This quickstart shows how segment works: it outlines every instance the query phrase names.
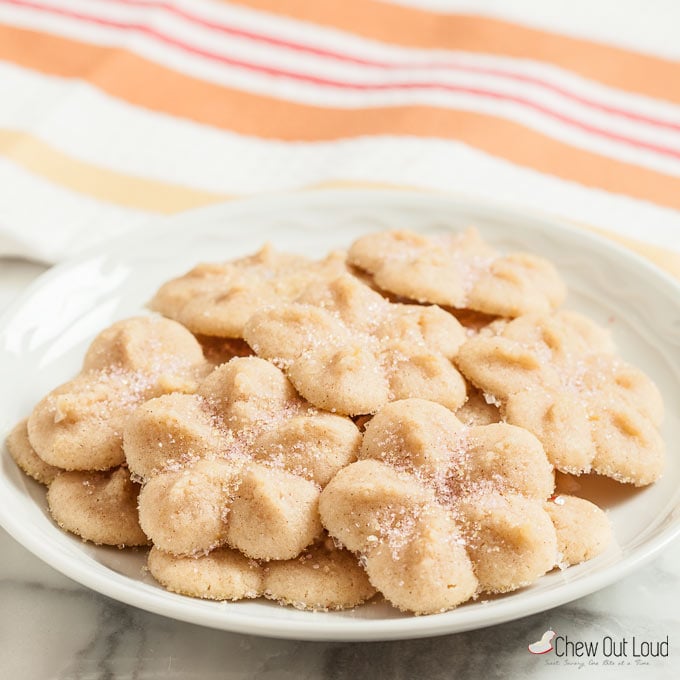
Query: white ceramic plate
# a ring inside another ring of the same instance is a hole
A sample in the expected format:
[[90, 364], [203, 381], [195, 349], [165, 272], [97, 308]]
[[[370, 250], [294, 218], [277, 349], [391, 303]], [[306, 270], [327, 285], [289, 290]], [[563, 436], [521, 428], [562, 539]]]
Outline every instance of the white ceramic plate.
[[546, 575], [534, 585], [509, 595], [468, 604], [448, 613], [421, 617], [405, 616], [383, 603], [366, 605], [352, 612], [307, 613], [261, 600], [233, 603], [200, 601], [166, 592], [143, 571], [144, 553], [91, 546], [59, 530], [47, 515], [44, 488], [21, 474], [4, 448], [0, 462], [0, 522], [12, 536], [45, 562], [84, 585], [123, 602], [174, 618], [231, 631], [297, 639], [356, 640], [411, 638], [462, 631], [496, 624], [553, 607], [594, 591], [618, 579], [651, 558], [680, 532], [680, 415], [674, 407], [680, 398], [680, 285], [625, 249], [556, 221], [448, 198], [401, 193], [356, 191], [301, 194], [219, 205], [177, 216], [147, 230], [97, 248], [48, 272], [9, 310], [0, 323], [0, 441], [42, 395], [77, 372], [86, 347], [97, 332], [114, 321], [138, 313], [161, 282], [190, 268], [197, 261], [226, 259], [252, 252], [268, 240], [280, 248], [315, 255], [346, 245], [366, 231], [399, 227], [429, 232], [477, 225], [488, 239], [504, 249], [526, 249], [555, 261], [570, 288], [568, 306], [586, 313], [599, 322], [610, 325], [624, 357], [647, 371], [660, 387], [668, 408], [663, 433], [668, 446], [668, 463], [664, 478], [652, 487], [635, 491], [610, 483], [603, 490], [615, 532], [616, 546], [590, 562]]

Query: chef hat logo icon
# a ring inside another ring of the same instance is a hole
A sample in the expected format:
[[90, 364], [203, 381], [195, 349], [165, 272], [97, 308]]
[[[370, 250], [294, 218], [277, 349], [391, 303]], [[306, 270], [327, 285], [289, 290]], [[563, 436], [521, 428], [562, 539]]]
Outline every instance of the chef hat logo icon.
[[533, 654], [538, 655], [547, 653], [553, 650], [552, 640], [556, 637], [556, 632], [550, 629], [545, 632], [539, 640], [528, 645], [528, 651]]

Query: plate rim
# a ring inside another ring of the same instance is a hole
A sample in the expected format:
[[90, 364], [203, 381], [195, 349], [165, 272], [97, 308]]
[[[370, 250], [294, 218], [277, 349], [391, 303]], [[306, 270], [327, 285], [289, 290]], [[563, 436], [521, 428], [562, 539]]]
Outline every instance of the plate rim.
[[[21, 525], [0, 506], [0, 525], [17, 541], [42, 561], [76, 582], [104, 595], [138, 608], [178, 620], [233, 632], [288, 639], [352, 641], [357, 640], [387, 640], [428, 637], [487, 627], [547, 610], [594, 592], [617, 581], [651, 560], [680, 535], [680, 517], [644, 543], [645, 551], [636, 550], [600, 572], [595, 572], [554, 591], [529, 594], [518, 614], [515, 602], [508, 599], [490, 621], [471, 621], [461, 624], [439, 619], [447, 614], [382, 620], [368, 619], [326, 620], [322, 631], [312, 618], [320, 614], [310, 613], [310, 621], [293, 621], [274, 618], [267, 620], [234, 612], [228, 617], [219, 608], [191, 613], [190, 604], [194, 599], [164, 591], [158, 593], [134, 590], [135, 581], [118, 573], [115, 580], [88, 570], [86, 565], [68, 554], [50, 553], [40, 542], [39, 537], [21, 531]], [[406, 201], [427, 208], [426, 204], [436, 203], [453, 211], [478, 210], [492, 218], [525, 221], [549, 230], [556, 230], [589, 243], [597, 249], [604, 248], [661, 281], [680, 298], [680, 282], [639, 254], [612, 240], [563, 220], [499, 203], [451, 196], [392, 190], [330, 189], [306, 193], [291, 193], [255, 197], [206, 206], [167, 217], [161, 217], [139, 227], [141, 241], [146, 242], [156, 233], [175, 228], [189, 220], [206, 220], [213, 216], [237, 216], [240, 210], [268, 210], [341, 200], [355, 203], [359, 207], [362, 202], [377, 206], [382, 201]], [[101, 242], [54, 266], [36, 278], [0, 316], [0, 336], [16, 313], [34, 293], [69, 269], [129, 242], [136, 235], [128, 233]], [[119, 583], [118, 579], [130, 580], [131, 584]]]

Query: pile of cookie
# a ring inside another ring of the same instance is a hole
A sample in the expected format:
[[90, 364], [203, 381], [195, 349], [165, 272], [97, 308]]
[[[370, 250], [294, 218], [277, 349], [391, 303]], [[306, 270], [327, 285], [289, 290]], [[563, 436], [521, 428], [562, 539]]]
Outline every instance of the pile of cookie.
[[588, 500], [555, 491], [556, 473], [566, 479], [593, 472], [636, 487], [651, 484], [663, 473], [662, 400], [651, 379], [619, 357], [608, 332], [576, 313], [560, 309], [567, 292], [553, 264], [527, 253], [500, 254], [471, 229], [461, 233], [420, 234], [402, 231], [372, 233], [318, 262], [265, 247], [255, 255], [220, 264], [203, 264], [162, 286], [149, 305], [157, 314], [117, 322], [92, 341], [79, 376], [50, 392], [10, 434], [7, 448], [21, 469], [46, 486], [49, 511], [60, 527], [94, 543], [124, 547], [150, 546], [147, 570], [168, 590], [195, 597], [223, 600], [265, 597], [303, 609], [349, 609], [380, 594], [397, 608], [417, 614], [441, 613], [474, 598], [526, 587], [547, 572], [593, 558], [609, 546], [612, 531], [605, 512]]

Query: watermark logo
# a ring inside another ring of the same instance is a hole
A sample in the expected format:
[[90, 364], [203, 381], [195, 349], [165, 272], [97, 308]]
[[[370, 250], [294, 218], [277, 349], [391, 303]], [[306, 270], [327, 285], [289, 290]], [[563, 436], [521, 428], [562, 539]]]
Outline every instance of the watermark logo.
[[538, 655], [545, 654], [553, 650], [552, 640], [556, 637], [556, 632], [552, 630], [546, 630], [539, 640], [528, 645], [528, 651], [532, 654]]
[[542, 655], [553, 652], [548, 665], [564, 664], [577, 667], [592, 666], [626, 665], [647, 666], [653, 663], [658, 663], [670, 656], [670, 643], [669, 636], [654, 640], [642, 638], [638, 635], [618, 637], [607, 635], [598, 640], [583, 640], [571, 638], [567, 635], [558, 635], [553, 629], [547, 629], [540, 638], [528, 645], [528, 651], [534, 655]]

